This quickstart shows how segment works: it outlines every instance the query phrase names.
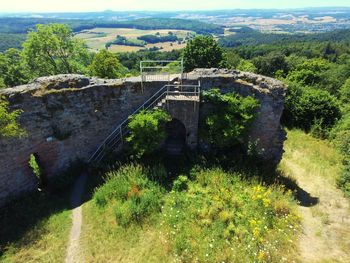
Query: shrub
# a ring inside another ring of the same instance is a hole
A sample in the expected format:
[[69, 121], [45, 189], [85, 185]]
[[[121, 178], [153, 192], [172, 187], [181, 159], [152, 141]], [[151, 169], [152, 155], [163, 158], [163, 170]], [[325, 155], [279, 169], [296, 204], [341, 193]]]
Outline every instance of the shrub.
[[337, 183], [338, 187], [342, 189], [349, 198], [350, 196], [350, 165], [349, 160], [343, 171], [341, 175], [337, 180]]
[[166, 137], [166, 133], [164, 127], [165, 123], [171, 120], [170, 115], [164, 111], [160, 110], [153, 111], [143, 111], [131, 117], [128, 126], [130, 131], [130, 135], [125, 140], [130, 144], [133, 151], [139, 158], [146, 154], [148, 154], [158, 149], [161, 143]]
[[336, 98], [326, 91], [305, 87], [301, 87], [294, 83], [290, 83], [285, 102], [285, 109], [283, 115], [283, 122], [286, 126], [300, 128], [308, 133], [313, 125], [320, 125], [323, 130], [331, 128], [341, 116], [340, 106]]
[[337, 184], [339, 188], [340, 188], [344, 191], [346, 195], [350, 197], [350, 112], [347, 112], [332, 130], [330, 136], [337, 149], [342, 153], [344, 161], [345, 166], [341, 175], [337, 180]]
[[253, 120], [256, 114], [256, 110], [259, 105], [258, 101], [252, 97], [242, 97], [235, 93], [221, 94], [219, 89], [212, 89], [203, 93], [204, 101], [209, 102], [215, 107], [212, 114], [209, 115], [206, 119], [206, 126], [204, 131], [204, 135], [209, 142], [219, 147], [228, 147], [244, 142], [245, 132]]
[[106, 183], [95, 191], [93, 198], [98, 207], [102, 208], [106, 207], [109, 203], [113, 204], [113, 210], [117, 221], [121, 226], [125, 227], [132, 223], [142, 224], [143, 220], [153, 213], [160, 212], [162, 191], [159, 186], [147, 178], [148, 172], [138, 165], [127, 165], [122, 167], [118, 170], [107, 174]]
[[187, 190], [188, 186], [188, 184], [189, 180], [188, 180], [187, 176], [180, 176], [174, 181], [173, 186], [173, 190], [176, 191], [180, 192], [183, 191]]

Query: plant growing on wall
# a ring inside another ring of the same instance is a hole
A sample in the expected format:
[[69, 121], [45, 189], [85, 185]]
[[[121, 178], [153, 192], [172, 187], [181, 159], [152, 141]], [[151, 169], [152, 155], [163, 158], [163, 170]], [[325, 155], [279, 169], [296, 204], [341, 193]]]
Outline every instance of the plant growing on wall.
[[258, 101], [252, 97], [243, 97], [235, 93], [221, 94], [219, 89], [212, 89], [203, 93], [204, 101], [211, 103], [214, 107], [212, 113], [208, 115], [205, 121], [205, 126], [204, 135], [209, 142], [214, 145], [221, 148], [235, 145], [239, 143], [242, 143], [247, 129], [253, 120], [256, 114], [256, 110], [259, 106]]
[[33, 174], [35, 175], [38, 180], [38, 189], [40, 190], [41, 187], [43, 182], [42, 183], [43, 174], [42, 170], [39, 165], [37, 158], [35, 154], [31, 154], [28, 162], [29, 166], [32, 170]]
[[164, 127], [165, 123], [171, 120], [171, 118], [169, 114], [162, 110], [156, 110], [152, 111], [142, 111], [135, 115], [130, 117], [130, 121], [128, 125], [130, 131], [130, 135], [125, 139], [131, 146], [133, 153], [139, 158], [146, 154], [150, 153], [154, 151], [159, 148], [160, 144], [166, 137], [166, 133]]
[[17, 110], [10, 112], [8, 110], [8, 102], [0, 97], [0, 139], [6, 138], [17, 137], [21, 137], [25, 135], [26, 134], [24, 130], [18, 125], [17, 120], [22, 111], [21, 110]]

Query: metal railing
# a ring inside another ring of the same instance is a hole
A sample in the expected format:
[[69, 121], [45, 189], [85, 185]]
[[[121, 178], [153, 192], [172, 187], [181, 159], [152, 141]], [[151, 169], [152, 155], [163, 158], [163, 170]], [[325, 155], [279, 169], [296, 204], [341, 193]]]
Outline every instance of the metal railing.
[[120, 123], [100, 145], [96, 151], [92, 154], [88, 161], [90, 163], [96, 163], [100, 162], [108, 151], [111, 151], [117, 148], [123, 144], [125, 136], [129, 133], [128, 126], [130, 117], [144, 110], [153, 109], [157, 106], [161, 106], [167, 101], [167, 96], [185, 95], [189, 95], [196, 96], [199, 100], [200, 92], [200, 81], [197, 85], [176, 85], [176, 84], [164, 86], [154, 94], [131, 114]]
[[143, 86], [143, 82], [152, 81], [166, 81], [170, 82], [170, 76], [176, 74], [174, 75], [179, 75], [179, 76], [181, 80], [184, 70], [183, 60], [147, 60], [145, 61], [140, 61], [140, 69], [142, 84]]

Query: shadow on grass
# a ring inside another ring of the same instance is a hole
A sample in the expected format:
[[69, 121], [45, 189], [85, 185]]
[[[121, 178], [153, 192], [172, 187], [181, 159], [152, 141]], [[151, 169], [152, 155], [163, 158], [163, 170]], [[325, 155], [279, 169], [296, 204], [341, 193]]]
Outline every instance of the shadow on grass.
[[76, 177], [81, 171], [81, 167], [78, 167], [78, 162], [72, 164], [68, 169], [51, 181], [45, 190], [25, 194], [19, 198], [10, 202], [0, 210], [0, 258], [5, 252], [11, 243], [11, 246], [20, 247], [27, 246], [39, 239], [46, 231], [42, 224], [51, 216], [60, 212], [71, 209], [71, 204], [70, 199], [72, 186]]
[[299, 187], [296, 181], [286, 176], [279, 171], [276, 171], [276, 182], [283, 185], [288, 189], [294, 192], [294, 195], [300, 206], [307, 207], [311, 207], [316, 205], [320, 202], [318, 197], [314, 197], [309, 193], [303, 189]]

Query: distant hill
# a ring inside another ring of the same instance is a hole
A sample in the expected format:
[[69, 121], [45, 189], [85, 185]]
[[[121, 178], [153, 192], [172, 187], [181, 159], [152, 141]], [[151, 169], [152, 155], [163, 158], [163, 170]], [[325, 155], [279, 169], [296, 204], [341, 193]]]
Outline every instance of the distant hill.
[[302, 42], [310, 42], [314, 41], [319, 42], [325, 41], [344, 42], [350, 42], [350, 29], [336, 30], [331, 32], [308, 34], [287, 34], [265, 33], [261, 33], [260, 31], [254, 30], [248, 27], [241, 27], [243, 28], [229, 30], [235, 33], [231, 35], [223, 37], [219, 40], [220, 44], [225, 47], [236, 47], [244, 45], [276, 44], [279, 43]]
[[10, 17], [0, 17], [0, 33], [27, 33], [29, 30], [34, 28], [36, 24], [59, 23], [67, 24], [72, 27], [74, 32], [78, 32], [85, 29], [91, 29], [97, 27], [105, 27], [116, 28], [121, 27], [125, 28], [148, 29], [169, 29], [190, 30], [200, 34], [221, 34], [225, 31], [222, 26], [194, 20], [169, 18], [146, 18], [127, 21], [95, 20], [71, 19], [45, 18], [32, 18]]

